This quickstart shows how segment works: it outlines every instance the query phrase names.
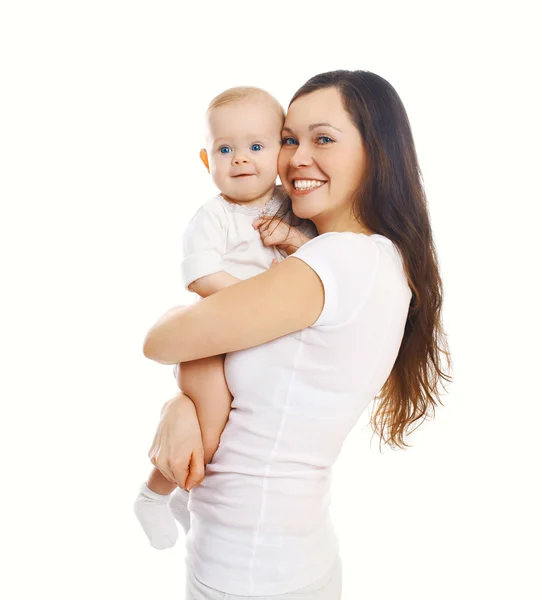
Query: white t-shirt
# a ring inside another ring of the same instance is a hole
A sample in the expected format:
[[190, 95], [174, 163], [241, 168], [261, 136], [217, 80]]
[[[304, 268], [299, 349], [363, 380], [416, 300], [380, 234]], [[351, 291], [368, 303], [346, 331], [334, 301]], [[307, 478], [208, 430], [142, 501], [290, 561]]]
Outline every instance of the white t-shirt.
[[[261, 240], [260, 233], [252, 227], [253, 221], [260, 216], [274, 215], [283, 203], [285, 196], [281, 186], [276, 186], [274, 195], [264, 206], [256, 207], [234, 204], [226, 200], [220, 195], [213, 197], [201, 206], [189, 223], [182, 238], [183, 258], [181, 265], [182, 284], [186, 289], [196, 279], [222, 271], [244, 280], [268, 270], [274, 258], [281, 262], [287, 255], [274, 247], [266, 247]], [[282, 218], [312, 238], [316, 236], [317, 232], [312, 222], [299, 219], [291, 211]]]
[[303, 260], [318, 274], [324, 286], [325, 302], [322, 312], [313, 326], [261, 345], [228, 354], [225, 361], [226, 380], [234, 398], [230, 417], [203, 483], [190, 493], [191, 528], [187, 540], [187, 564], [202, 583], [227, 593], [245, 596], [283, 594], [313, 583], [331, 568], [340, 551], [329, 514], [331, 469], [349, 432], [387, 379], [398, 354], [405, 326], [411, 295], [399, 251], [389, 239], [379, 234], [369, 236], [347, 232], [322, 234], [304, 245], [291, 256]]

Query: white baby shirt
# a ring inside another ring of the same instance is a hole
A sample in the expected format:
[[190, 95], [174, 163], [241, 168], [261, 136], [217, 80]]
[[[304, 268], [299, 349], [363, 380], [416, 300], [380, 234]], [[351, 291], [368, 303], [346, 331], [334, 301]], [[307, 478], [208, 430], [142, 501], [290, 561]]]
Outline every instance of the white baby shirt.
[[310, 584], [322, 577], [333, 565], [340, 549], [329, 514], [331, 469], [347, 435], [387, 379], [400, 349], [411, 297], [400, 254], [392, 241], [380, 234], [325, 233], [308, 242], [285, 260], [303, 260], [318, 274], [324, 286], [325, 300], [322, 312], [313, 326], [261, 345], [228, 354], [225, 360], [226, 379], [233, 396], [232, 410], [212, 462], [206, 468], [206, 479], [190, 493], [191, 528], [187, 538], [187, 564], [201, 582], [228, 594], [264, 596], [287, 593]]
[[[231, 203], [219, 195], [212, 198], [201, 206], [189, 223], [183, 236], [183, 259], [181, 265], [182, 284], [186, 289], [194, 280], [223, 270], [243, 280], [261, 273], [269, 269], [273, 259], [282, 261], [286, 255], [274, 247], [266, 247], [261, 240], [260, 233], [252, 227], [253, 221], [260, 216], [274, 215], [281, 206], [285, 198], [282, 186], [276, 186], [274, 195], [264, 206], [254, 207]], [[298, 219], [291, 211], [282, 218], [311, 238], [316, 236], [317, 232], [312, 222]]]

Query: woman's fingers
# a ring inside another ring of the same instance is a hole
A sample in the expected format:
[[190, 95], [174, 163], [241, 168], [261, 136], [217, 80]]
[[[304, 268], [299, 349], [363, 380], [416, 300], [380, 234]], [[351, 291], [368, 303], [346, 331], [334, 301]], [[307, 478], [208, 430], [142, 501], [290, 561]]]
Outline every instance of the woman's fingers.
[[174, 482], [180, 487], [186, 490], [186, 484], [189, 473], [189, 458], [183, 458], [182, 460], [178, 460], [170, 461], [170, 468]]
[[190, 458], [172, 461], [165, 461], [155, 452], [153, 453], [149, 452], [149, 457], [153, 465], [158, 468], [167, 480], [176, 485], [185, 489], [185, 485], [190, 469], [189, 459]]
[[204, 454], [203, 449], [197, 449], [193, 451], [191, 458], [188, 478], [186, 481], [186, 490], [188, 491], [201, 483], [205, 476]]
[[178, 481], [178, 477], [182, 477], [183, 469], [184, 464], [184, 478], [182, 479], [183, 487], [188, 473], [188, 459], [184, 460], [170, 461], [164, 458], [161, 449], [159, 438], [159, 429], [155, 434], [152, 445], [148, 453], [148, 457], [153, 465], [158, 468], [167, 480], [176, 485], [181, 485]]
[[150, 459], [152, 464], [156, 467], [169, 482], [177, 485], [176, 481], [173, 479], [173, 475], [170, 470], [161, 465], [154, 454], [149, 454]]
[[178, 485], [176, 481], [172, 478], [172, 476], [168, 474], [163, 472], [164, 471], [160, 471], [165, 478], [171, 483], [175, 485]]
[[148, 457], [153, 465], [156, 466], [158, 450], [158, 433], [155, 433], [152, 444], [148, 452]]
[[170, 461], [169, 460], [167, 466], [161, 464], [159, 460], [156, 460], [154, 456], [151, 462], [161, 471], [165, 478], [172, 483], [188, 491], [201, 483], [205, 477], [204, 450], [199, 448], [192, 451], [192, 453], [189, 457]]

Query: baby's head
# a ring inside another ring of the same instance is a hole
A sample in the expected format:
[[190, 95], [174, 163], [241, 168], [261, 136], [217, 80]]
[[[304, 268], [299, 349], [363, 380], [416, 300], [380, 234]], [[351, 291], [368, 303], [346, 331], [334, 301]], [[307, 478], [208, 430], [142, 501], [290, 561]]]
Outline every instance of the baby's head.
[[285, 119], [284, 111], [277, 100], [264, 90], [252, 87], [235, 87], [225, 91], [211, 101], [206, 114], [206, 149], [201, 150], [200, 157], [210, 173], [215, 184], [226, 197], [237, 202], [250, 202], [262, 197], [274, 188], [277, 175], [277, 161], [281, 143], [281, 130]]

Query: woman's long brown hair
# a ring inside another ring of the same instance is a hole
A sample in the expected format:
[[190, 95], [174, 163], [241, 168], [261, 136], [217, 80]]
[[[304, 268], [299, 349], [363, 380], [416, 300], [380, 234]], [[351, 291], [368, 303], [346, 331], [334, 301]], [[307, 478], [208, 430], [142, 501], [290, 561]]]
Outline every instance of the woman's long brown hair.
[[409, 121], [403, 104], [394, 88], [383, 78], [371, 72], [338, 70], [314, 76], [295, 93], [290, 104], [300, 97], [320, 89], [334, 87], [340, 91], [345, 108], [360, 132], [367, 159], [367, 167], [353, 207], [356, 218], [372, 230], [392, 240], [401, 252], [412, 296], [401, 346], [391, 373], [375, 399], [379, 401], [376, 411], [371, 417], [371, 424], [382, 440], [392, 447], [404, 448], [409, 446], [403, 438], [417, 428], [411, 427], [417, 422], [421, 425], [426, 418], [433, 416], [437, 402], [442, 403], [439, 394], [439, 384], [453, 381], [449, 373], [453, 365], [441, 319], [443, 290], [421, 174]]

